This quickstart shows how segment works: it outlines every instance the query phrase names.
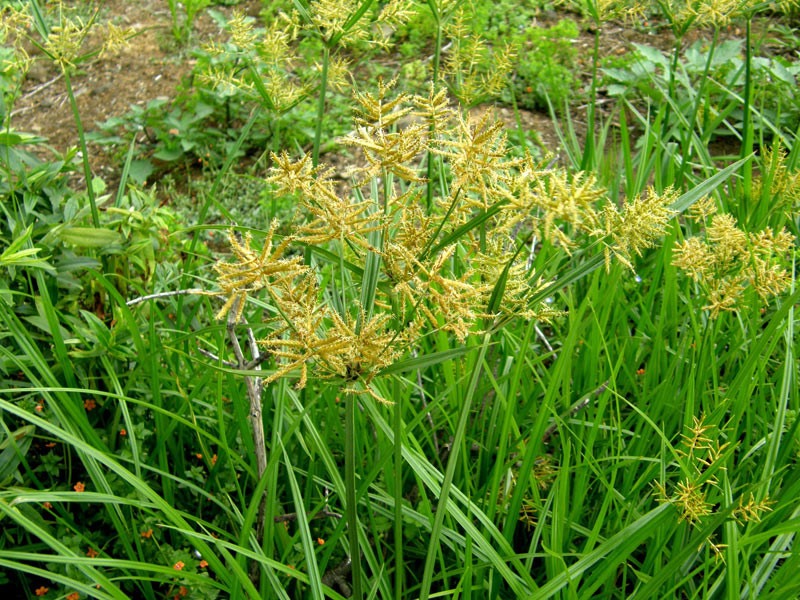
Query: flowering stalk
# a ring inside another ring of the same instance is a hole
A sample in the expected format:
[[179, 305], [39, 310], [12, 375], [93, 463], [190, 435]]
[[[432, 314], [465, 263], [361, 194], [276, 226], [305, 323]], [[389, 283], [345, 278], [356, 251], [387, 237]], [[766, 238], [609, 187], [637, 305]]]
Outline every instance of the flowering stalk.
[[74, 119], [78, 136], [81, 153], [82, 163], [86, 185], [87, 194], [91, 211], [92, 223], [95, 228], [100, 228], [99, 212], [96, 201], [93, 183], [93, 178], [89, 161], [89, 154], [86, 142], [84, 129], [72, 85], [69, 67], [62, 70], [66, 89]]
[[323, 48], [322, 66], [318, 91], [319, 95], [317, 109], [316, 124], [313, 145], [312, 162], [313, 166], [317, 166], [319, 159], [323, 119], [325, 112], [328, 78], [328, 72], [330, 57], [330, 48], [326, 43]]
[[351, 564], [352, 590], [352, 598], [359, 600], [363, 599], [361, 559], [358, 536], [359, 529], [358, 525], [355, 465], [355, 414], [358, 401], [358, 396], [354, 394], [347, 394], [345, 410], [345, 443], [344, 447], [345, 461], [345, 488], [346, 492], [345, 513], [347, 522], [348, 536]]

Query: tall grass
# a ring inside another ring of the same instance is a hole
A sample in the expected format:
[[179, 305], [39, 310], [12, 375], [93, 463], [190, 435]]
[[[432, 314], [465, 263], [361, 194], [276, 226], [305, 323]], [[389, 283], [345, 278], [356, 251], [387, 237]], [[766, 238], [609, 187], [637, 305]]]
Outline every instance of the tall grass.
[[[138, 300], [123, 296], [117, 272], [89, 271], [86, 279], [105, 302], [102, 315], [68, 296], [49, 270], [0, 261], [10, 283], [0, 291], [0, 521], [0, 583], [25, 596], [112, 598], [668, 598], [791, 598], [800, 594], [796, 535], [800, 527], [795, 317], [795, 245], [787, 258], [788, 289], [762, 299], [754, 282], [730, 310], [714, 311], [708, 283], [678, 269], [679, 244], [714, 227], [688, 213], [708, 199], [753, 234], [768, 227], [797, 234], [797, 144], [794, 132], [780, 131], [786, 152], [752, 154], [758, 119], [744, 118], [741, 154], [732, 160], [711, 155], [708, 133], [696, 131], [699, 98], [685, 112], [672, 85], [653, 80], [665, 100], [655, 108], [628, 100], [583, 143], [570, 120], [561, 125], [567, 168], [511, 161], [509, 149], [458, 108], [447, 121], [455, 130], [440, 130], [435, 119], [413, 131], [429, 140], [402, 161], [381, 154], [344, 207], [366, 206], [353, 234], [324, 232], [309, 223], [332, 197], [318, 163], [321, 129], [316, 132], [299, 195], [279, 174], [284, 156], [273, 156], [272, 192], [306, 203], [291, 226], [264, 224], [263, 231], [235, 228], [230, 239], [241, 278], [266, 265], [292, 271], [289, 279], [225, 280], [237, 264], [186, 241], [180, 271], [156, 280], [161, 292]], [[587, 193], [576, 170], [589, 167], [604, 189], [592, 219], [652, 195], [672, 199], [657, 246], [636, 245], [580, 221], [555, 222], [564, 239], [547, 235], [541, 206], [512, 231], [493, 279], [476, 269], [476, 255], [489, 252], [511, 204], [526, 193], [506, 182], [530, 169], [530, 187], [541, 184], [555, 196], [559, 180], [574, 193]], [[447, 313], [434, 300], [443, 289], [432, 283], [411, 302], [403, 298], [390, 245], [413, 235], [398, 225], [401, 214], [422, 207], [408, 222], [429, 235], [404, 266], [465, 284], [483, 304], [460, 329], [458, 310]], [[375, 160], [375, 146], [415, 127], [400, 124], [400, 90], [371, 82], [361, 86], [359, 124], [371, 137], [348, 140]], [[310, 288], [315, 294], [314, 314], [325, 315], [310, 331], [321, 336], [348, 329], [347, 343], [334, 348], [285, 344], [304, 329], [296, 300]], [[342, 35], [325, 38], [307, 3], [297, 3], [323, 40], [319, 111], [325, 112], [327, 59]], [[479, 139], [482, 158], [464, 169], [457, 163], [459, 123]], [[443, 6], [431, 1], [437, 25], [436, 65], [442, 48]], [[233, 158], [225, 163], [199, 213], [204, 217]], [[345, 32], [367, 13], [370, 2], [353, 3]], [[750, 237], [741, 246], [741, 269], [758, 260]], [[104, 215], [93, 204], [80, 218], [102, 227]], [[336, 367], [355, 347], [362, 348], [359, 361]], [[369, 329], [382, 314], [390, 320], [377, 334]], [[151, 280], [128, 282], [144, 296]], [[31, 194], [20, 182], [3, 194]], [[488, 164], [485, 181], [468, 179]], [[15, 183], [7, 151], [3, 169]], [[416, 182], [402, 167], [429, 178]]]

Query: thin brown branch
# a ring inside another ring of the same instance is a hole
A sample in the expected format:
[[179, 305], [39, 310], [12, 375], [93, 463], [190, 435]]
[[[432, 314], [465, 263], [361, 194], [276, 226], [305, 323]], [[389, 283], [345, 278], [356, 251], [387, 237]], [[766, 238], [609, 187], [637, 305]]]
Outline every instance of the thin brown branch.
[[[262, 383], [260, 377], [248, 375], [245, 379], [249, 403], [249, 418], [253, 434], [253, 439], [257, 463], [257, 469], [259, 480], [264, 477], [267, 466], [267, 455], [262, 413], [261, 398]], [[239, 312], [239, 304], [243, 299], [237, 298], [234, 302], [228, 315], [226, 328], [236, 361], [236, 367], [243, 370], [254, 361], [253, 370], [260, 370], [260, 355], [255, 337], [251, 328], [247, 328], [248, 345], [251, 355], [252, 361], [248, 361], [245, 357], [236, 330], [236, 316]], [[259, 545], [262, 543], [265, 529], [266, 493], [264, 493], [260, 500], [256, 525], [256, 538]], [[257, 583], [259, 573], [258, 568], [258, 563], [253, 562], [250, 571], [251, 579]]]
[[186, 289], [182, 290], [176, 290], [151, 294], [135, 298], [126, 302], [126, 306], [133, 306], [150, 300], [185, 295], [213, 295], [206, 291], [201, 289]]

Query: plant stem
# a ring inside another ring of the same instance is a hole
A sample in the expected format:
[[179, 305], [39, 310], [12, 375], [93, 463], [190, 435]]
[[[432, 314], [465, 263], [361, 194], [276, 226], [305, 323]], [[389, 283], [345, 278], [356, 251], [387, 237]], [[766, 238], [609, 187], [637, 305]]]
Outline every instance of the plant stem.
[[[751, 111], [752, 99], [752, 75], [751, 68], [752, 58], [751, 35], [751, 19], [749, 15], [746, 21], [745, 40], [745, 81], [743, 113], [741, 158], [747, 158], [753, 151], [753, 127]], [[742, 195], [744, 202], [739, 204], [739, 213], [738, 218], [740, 222], [745, 223], [744, 216], [750, 214], [750, 202], [751, 198], [753, 163], [749, 159], [742, 168]]]
[[319, 87], [319, 93], [317, 113], [317, 119], [313, 144], [312, 161], [313, 166], [318, 166], [319, 158], [323, 121], [325, 110], [327, 87], [328, 72], [330, 55], [330, 47], [326, 44], [323, 48], [323, 53], [321, 79]]
[[590, 100], [588, 106], [586, 139], [581, 165], [581, 169], [587, 171], [593, 169], [595, 164], [595, 116], [596, 110], [595, 103], [597, 95], [597, 78], [599, 59], [599, 42], [602, 23], [598, 19], [595, 25], [594, 41], [592, 65], [592, 75], [590, 96]]
[[357, 394], [349, 394], [346, 396], [345, 423], [345, 475], [346, 501], [345, 512], [347, 523], [350, 550], [352, 585], [352, 599], [359, 600], [363, 599], [361, 563], [358, 535], [358, 528], [356, 498], [355, 453], [355, 415], [358, 399]]
[[66, 89], [77, 130], [82, 158], [83, 167], [86, 184], [87, 193], [90, 205], [93, 225], [96, 229], [100, 226], [99, 215], [92, 183], [92, 176], [84, 130], [71, 81], [70, 73], [68, 68], [64, 68], [62, 72], [64, 76]]
[[405, 566], [403, 560], [403, 546], [404, 542], [403, 535], [402, 506], [403, 494], [402, 459], [403, 427], [402, 404], [399, 400], [400, 394], [400, 387], [398, 379], [394, 379], [393, 383], [394, 415], [394, 451], [393, 456], [395, 497], [394, 498], [394, 529], [395, 555], [395, 600], [401, 600], [404, 580]]

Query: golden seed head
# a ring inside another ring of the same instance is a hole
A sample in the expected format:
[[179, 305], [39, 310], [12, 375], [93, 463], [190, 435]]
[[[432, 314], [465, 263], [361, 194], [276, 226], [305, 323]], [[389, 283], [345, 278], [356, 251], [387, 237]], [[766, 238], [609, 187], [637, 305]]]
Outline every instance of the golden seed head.
[[771, 505], [776, 501], [770, 500], [767, 495], [762, 499], [757, 501], [752, 491], [746, 503], [744, 496], [740, 496], [738, 505], [733, 511], [734, 518], [740, 523], [744, 523], [753, 521], [757, 523], [761, 522], [761, 518], [764, 513], [772, 511]]
[[708, 301], [704, 307], [714, 319], [724, 312], [731, 312], [739, 309], [747, 289], [752, 289], [764, 304], [769, 298], [780, 295], [791, 287], [791, 272], [784, 266], [794, 242], [793, 236], [785, 230], [776, 232], [769, 228], [753, 233], [745, 232], [737, 227], [735, 219], [727, 214], [713, 214], [704, 238], [697, 236], [678, 243], [674, 249], [673, 265], [685, 271], [695, 281], [699, 283]]
[[680, 520], [685, 521], [691, 524], [697, 524], [705, 517], [712, 513], [712, 506], [707, 500], [706, 493], [699, 484], [687, 480], [683, 480], [678, 483], [672, 497], [668, 499], [680, 512]]
[[59, 25], [52, 27], [43, 47], [46, 53], [59, 67], [62, 71], [74, 66], [74, 61], [80, 56], [83, 43], [88, 32], [88, 28], [77, 18], [76, 20], [65, 20]]
[[257, 37], [254, 27], [254, 20], [239, 10], [236, 10], [227, 25], [231, 37], [231, 41], [239, 50], [246, 51], [254, 48]]
[[245, 300], [248, 295], [303, 274], [307, 270], [300, 257], [285, 257], [284, 253], [292, 241], [291, 237], [287, 236], [273, 248], [273, 238], [278, 225], [277, 221], [272, 222], [261, 252], [252, 248], [252, 237], [249, 231], [241, 242], [233, 228], [229, 233], [228, 239], [235, 261], [231, 263], [220, 261], [213, 267], [218, 274], [217, 281], [222, 294], [228, 298], [217, 314], [217, 319], [222, 319], [228, 314], [232, 307], [237, 306], [237, 312], [233, 320], [238, 321], [244, 308]]
[[677, 192], [668, 187], [661, 195], [651, 187], [646, 193], [635, 198], [623, 206], [622, 211], [612, 204], [605, 205], [602, 217], [604, 224], [603, 232], [609, 239], [606, 248], [606, 268], [610, 269], [610, 259], [612, 254], [623, 264], [633, 270], [632, 260], [634, 255], [641, 256], [644, 250], [654, 246], [657, 239], [663, 235], [670, 220], [675, 213], [670, 207], [677, 198]]

